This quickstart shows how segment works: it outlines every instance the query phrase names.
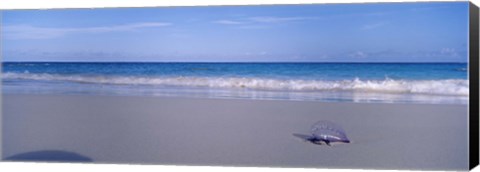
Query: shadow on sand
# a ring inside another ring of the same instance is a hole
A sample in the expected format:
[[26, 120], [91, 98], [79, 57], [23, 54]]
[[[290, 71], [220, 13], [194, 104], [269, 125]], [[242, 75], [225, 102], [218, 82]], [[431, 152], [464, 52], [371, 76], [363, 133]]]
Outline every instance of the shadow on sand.
[[8, 157], [5, 158], [6, 161], [30, 161], [51, 162], [92, 162], [94, 161], [90, 158], [73, 152], [54, 150], [47, 150], [43, 151], [37, 151], [29, 152], [18, 154]]

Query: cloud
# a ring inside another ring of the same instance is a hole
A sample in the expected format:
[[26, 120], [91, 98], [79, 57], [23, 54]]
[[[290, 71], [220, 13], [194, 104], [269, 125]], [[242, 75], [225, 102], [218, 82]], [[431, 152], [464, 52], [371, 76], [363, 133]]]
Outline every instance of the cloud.
[[236, 21], [232, 20], [216, 20], [218, 21], [213, 21], [213, 23], [221, 24], [230, 25], [235, 25], [244, 24], [245, 22]]
[[451, 7], [449, 6], [432, 6], [428, 7], [421, 7], [411, 8], [410, 11], [420, 12], [421, 11], [439, 10]]
[[453, 48], [443, 48], [439, 51], [443, 54], [447, 54], [456, 52], [457, 51]]
[[237, 27], [237, 28], [244, 29], [264, 29], [269, 27], [265, 25], [251, 24], [253, 25], [242, 25]]
[[246, 27], [244, 26], [272, 23], [285, 23], [290, 22], [301, 21], [317, 19], [316, 17], [283, 17], [263, 16], [257, 16], [255, 17], [251, 17], [236, 19], [235, 20], [231, 19], [225, 19], [212, 21], [212, 23], [227, 25], [244, 25], [240, 28], [249, 28], [251, 27]]
[[[345, 18], [371, 17], [380, 17], [388, 15], [395, 12], [389, 11], [378, 11], [380, 12], [360, 13], [351, 13], [333, 14], [317, 16], [287, 16], [283, 17], [273, 16], [258, 16], [248, 17], [242, 16], [232, 19], [225, 19], [212, 21], [212, 23], [228, 25], [250, 25], [257, 24], [278, 23], [282, 23], [293, 22], [313, 20], [337, 20]], [[365, 28], [368, 29], [377, 27], [383, 25], [387, 24], [387, 22], [382, 22], [381, 24], [379, 23], [371, 25], [366, 25]]]
[[76, 50], [70, 51], [66, 50], [62, 51], [54, 51], [34, 49], [18, 49], [14, 50], [4, 50], [4, 56], [3, 60], [6, 61], [83, 61], [87, 61], [108, 60], [112, 61], [120, 59], [123, 59], [131, 57], [138, 57], [138, 54], [135, 54], [137, 56], [133, 56], [134, 54], [128, 53], [121, 51], [109, 51], [87, 50]]
[[362, 51], [357, 51], [352, 53], [351, 53], [348, 55], [352, 58], [366, 58], [368, 56], [367, 53], [366, 53]]
[[376, 51], [361, 50], [357, 51], [345, 51], [331, 54], [332, 59], [340, 61], [361, 62], [465, 62], [468, 57], [468, 52], [466, 49], [444, 48], [439, 49], [432, 49], [418, 50], [406, 51], [391, 49]]
[[314, 19], [315, 18], [309, 17], [277, 17], [265, 16], [263, 17], [252, 17], [248, 18], [249, 20], [253, 22], [264, 23], [276, 23], [287, 22], [298, 21]]
[[377, 22], [379, 23], [367, 24], [362, 26], [361, 29], [364, 30], [369, 30], [384, 26], [384, 25], [388, 24], [385, 22]]
[[440, 51], [440, 53], [441, 55], [450, 56], [456, 57], [460, 55], [459, 54], [456, 49], [452, 48], [442, 48]]
[[81, 33], [100, 33], [109, 32], [132, 31], [138, 29], [152, 27], [162, 27], [171, 25], [171, 23], [155, 22], [145, 22], [143, 23], [134, 23], [122, 25], [105, 26], [95, 27], [71, 28], [63, 28], [43, 27], [39, 27], [27, 25], [16, 25], [4, 26], [2, 31], [6, 39], [46, 39], [55, 38], [70, 34]]

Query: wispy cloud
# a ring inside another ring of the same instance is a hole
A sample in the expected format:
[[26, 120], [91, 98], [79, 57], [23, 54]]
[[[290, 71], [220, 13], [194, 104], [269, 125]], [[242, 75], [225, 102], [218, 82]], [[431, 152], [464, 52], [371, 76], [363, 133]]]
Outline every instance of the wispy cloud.
[[278, 17], [265, 16], [261, 17], [251, 17], [247, 19], [253, 22], [264, 23], [278, 23], [287, 22], [298, 21], [307, 20], [316, 19], [312, 17]]
[[386, 25], [388, 23], [386, 22], [380, 22], [376, 23], [368, 24], [362, 26], [361, 29], [364, 30], [369, 30], [381, 27]]
[[410, 11], [420, 12], [421, 11], [439, 10], [447, 8], [450, 8], [450, 6], [433, 6], [429, 7], [421, 7], [411, 8]]
[[463, 60], [467, 59], [468, 52], [466, 49], [444, 48], [439, 49], [419, 50], [408, 51], [404, 51], [391, 49], [376, 51], [361, 50], [355, 51], [348, 51], [340, 52], [335, 54], [331, 54], [332, 59], [355, 61], [363, 61], [367, 59], [373, 61], [392, 62], [409, 61], [426, 62], [437, 61], [441, 59], [440, 61], [454, 61]]
[[354, 58], [364, 58], [368, 57], [368, 54], [362, 51], [354, 51], [356, 52], [349, 53], [349, 57]]
[[171, 23], [155, 22], [145, 22], [143, 23], [136, 23], [121, 25], [105, 26], [93, 27], [71, 28], [65, 28], [43, 27], [39, 27], [27, 25], [12, 25], [3, 27], [3, 33], [6, 39], [44, 39], [55, 38], [63, 36], [68, 34], [81, 33], [100, 33], [109, 32], [132, 31], [138, 29], [144, 28], [155, 27], [163, 27], [171, 25]]
[[443, 48], [440, 50], [440, 54], [443, 55], [451, 56], [455, 57], [459, 56], [459, 52], [454, 48]]
[[245, 24], [245, 22], [236, 21], [232, 20], [215, 20], [217, 21], [213, 21], [213, 23], [221, 24], [230, 25], [234, 25]]
[[253, 25], [266, 24], [271, 23], [269, 24], [278, 23], [285, 23], [290, 22], [301, 21], [317, 19], [316, 17], [284, 17], [264, 16], [257, 16], [255, 17], [250, 17], [235, 19], [225, 19], [212, 21], [212, 23], [227, 25], [244, 25], [240, 28], [249, 28], [251, 27], [246, 27], [244, 26]]

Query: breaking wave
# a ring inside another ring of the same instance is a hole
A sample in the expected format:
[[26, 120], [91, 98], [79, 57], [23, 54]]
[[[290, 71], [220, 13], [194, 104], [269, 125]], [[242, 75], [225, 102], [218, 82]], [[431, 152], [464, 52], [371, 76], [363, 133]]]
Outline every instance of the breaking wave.
[[351, 91], [381, 93], [406, 94], [404, 93], [417, 94], [446, 95], [455, 96], [469, 96], [469, 84], [468, 80], [460, 79], [432, 80], [395, 80], [387, 78], [383, 80], [362, 80], [358, 78], [350, 80], [314, 80], [288, 79], [257, 78], [235, 77], [174, 77], [158, 76], [154, 77], [122, 76], [104, 76], [69, 75], [47, 74], [19, 73], [3, 73], [2, 79], [32, 80], [41, 81], [56, 81], [97, 84], [130, 85], [147, 85], [191, 87], [224, 88], [235, 88], [259, 90], [290, 91]]

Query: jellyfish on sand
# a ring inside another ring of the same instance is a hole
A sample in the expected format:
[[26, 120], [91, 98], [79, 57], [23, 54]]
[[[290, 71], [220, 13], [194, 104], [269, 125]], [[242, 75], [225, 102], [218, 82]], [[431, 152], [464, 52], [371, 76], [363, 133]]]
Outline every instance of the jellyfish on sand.
[[310, 135], [300, 134], [292, 134], [296, 137], [300, 138], [305, 141], [321, 145], [326, 144], [330, 146], [332, 142], [333, 143], [350, 143], [350, 141], [347, 137], [344, 130], [338, 125], [332, 122], [321, 120], [323, 121], [319, 121], [312, 126], [310, 131], [311, 133]]

